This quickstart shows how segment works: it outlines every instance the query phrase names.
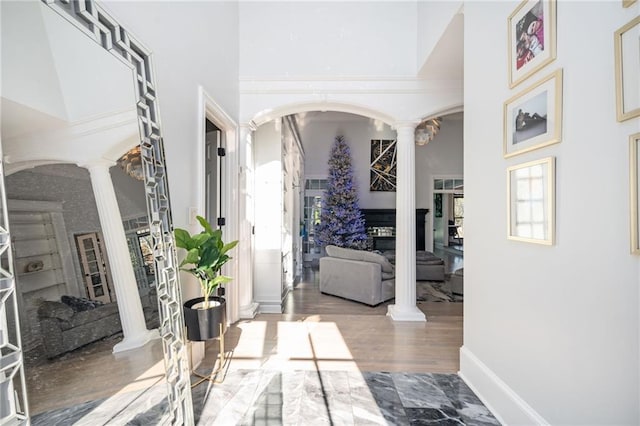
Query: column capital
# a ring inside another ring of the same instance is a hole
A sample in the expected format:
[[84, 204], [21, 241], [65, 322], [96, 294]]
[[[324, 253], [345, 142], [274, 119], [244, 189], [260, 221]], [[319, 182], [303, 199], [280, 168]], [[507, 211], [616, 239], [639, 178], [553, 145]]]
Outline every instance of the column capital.
[[81, 164], [77, 164], [81, 167], [85, 168], [89, 170], [96, 169], [105, 169], [107, 170], [118, 163], [116, 161], [110, 160], [103, 158], [97, 158], [99, 159], [94, 159], [86, 161]]
[[403, 129], [411, 129], [411, 131], [414, 131], [415, 129], [421, 122], [420, 120], [400, 120], [393, 123], [392, 128], [397, 131]]
[[252, 120], [249, 121], [240, 123], [240, 129], [246, 131], [255, 131], [257, 130], [257, 126], [255, 122]]

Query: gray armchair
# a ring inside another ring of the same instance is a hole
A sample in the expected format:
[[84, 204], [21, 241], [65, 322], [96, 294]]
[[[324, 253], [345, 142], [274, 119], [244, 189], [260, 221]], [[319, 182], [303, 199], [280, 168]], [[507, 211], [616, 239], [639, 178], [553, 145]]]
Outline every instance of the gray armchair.
[[394, 267], [385, 257], [372, 252], [342, 248], [329, 245], [326, 250], [328, 256], [320, 259], [320, 291], [325, 294], [330, 294], [374, 306], [395, 297], [395, 280]]

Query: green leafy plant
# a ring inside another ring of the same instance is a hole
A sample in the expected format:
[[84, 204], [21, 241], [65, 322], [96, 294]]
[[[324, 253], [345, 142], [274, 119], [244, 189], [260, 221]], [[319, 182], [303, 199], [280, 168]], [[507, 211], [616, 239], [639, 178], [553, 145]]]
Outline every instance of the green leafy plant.
[[[187, 250], [187, 255], [180, 265], [180, 269], [194, 275], [199, 281], [204, 299], [204, 308], [209, 307], [209, 297], [213, 295], [219, 285], [229, 282], [232, 278], [220, 274], [220, 269], [232, 258], [226, 253], [238, 244], [237, 240], [225, 244], [222, 240], [222, 231], [213, 229], [204, 217], [196, 216], [204, 230], [198, 234], [192, 235], [184, 229], [176, 228], [174, 232], [177, 247]], [[184, 265], [193, 265], [188, 268]]]

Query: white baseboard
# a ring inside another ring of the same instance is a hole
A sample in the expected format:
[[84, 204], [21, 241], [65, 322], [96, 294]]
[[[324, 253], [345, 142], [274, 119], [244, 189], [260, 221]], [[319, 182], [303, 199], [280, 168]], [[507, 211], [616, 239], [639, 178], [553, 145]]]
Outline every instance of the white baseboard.
[[258, 310], [259, 313], [274, 313], [281, 314], [282, 312], [282, 303], [280, 302], [262, 302], [258, 301], [259, 305]]
[[501, 423], [507, 425], [546, 425], [550, 424], [530, 406], [512, 389], [495, 374], [492, 370], [473, 354], [470, 350], [463, 346], [460, 350], [460, 370], [458, 374], [484, 404]]
[[259, 308], [259, 304], [254, 302], [253, 302], [249, 304], [250, 305], [240, 307], [239, 317], [242, 319], [251, 319], [255, 318]]

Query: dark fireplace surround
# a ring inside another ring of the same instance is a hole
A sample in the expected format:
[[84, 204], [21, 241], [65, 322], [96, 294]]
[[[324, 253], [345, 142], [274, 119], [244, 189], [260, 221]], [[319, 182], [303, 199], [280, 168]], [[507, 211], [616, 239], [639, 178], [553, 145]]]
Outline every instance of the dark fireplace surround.
[[[396, 209], [361, 209], [365, 220], [365, 227], [369, 236], [372, 240], [372, 248], [375, 250], [391, 250], [395, 249]], [[421, 251], [425, 250], [425, 223], [426, 215], [430, 209], [416, 209], [416, 250]], [[381, 232], [376, 233], [375, 229], [384, 228]]]

